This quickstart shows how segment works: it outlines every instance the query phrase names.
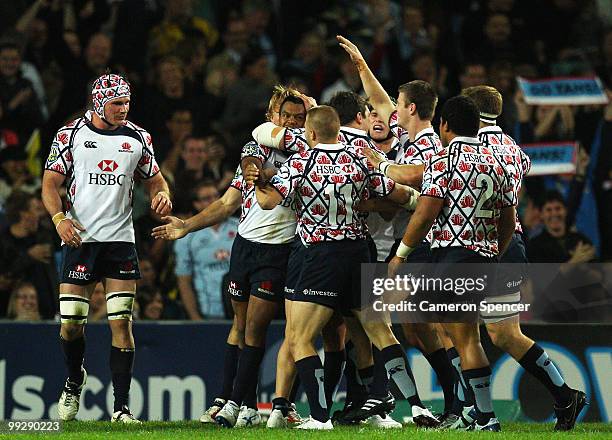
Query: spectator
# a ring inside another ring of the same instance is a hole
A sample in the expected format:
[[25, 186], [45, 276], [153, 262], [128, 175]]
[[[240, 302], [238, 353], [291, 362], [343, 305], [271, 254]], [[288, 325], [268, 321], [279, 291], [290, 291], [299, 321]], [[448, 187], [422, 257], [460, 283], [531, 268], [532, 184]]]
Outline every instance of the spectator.
[[98, 282], [95, 287], [91, 295], [89, 303], [90, 307], [89, 309], [88, 322], [103, 321], [107, 319], [106, 296], [104, 287], [102, 283]]
[[167, 263], [169, 255], [171, 251], [170, 245], [162, 240], [156, 240], [151, 237], [151, 231], [153, 227], [157, 226], [161, 223], [160, 216], [154, 210], [149, 208], [146, 215], [143, 215], [134, 222], [134, 228], [136, 240], [136, 248], [139, 255], [147, 256], [147, 257], [159, 271], [163, 265]]
[[1, 234], [0, 248], [3, 255], [12, 255], [18, 272], [23, 278], [31, 281], [35, 287], [39, 297], [38, 302], [43, 319], [53, 319], [57, 310], [56, 299], [58, 295], [57, 288], [58, 283], [56, 269], [53, 257], [53, 237], [40, 226], [41, 215], [39, 207], [41, 203], [35, 196], [21, 192], [14, 192], [7, 202], [6, 212], [10, 227]]
[[221, 52], [211, 59], [211, 63], [232, 64], [237, 67], [241, 65], [242, 57], [249, 51], [249, 32], [246, 21], [241, 18], [233, 18], [228, 21], [222, 37], [223, 41], [223, 49]]
[[33, 193], [39, 190], [41, 185], [40, 178], [32, 176], [26, 164], [26, 154], [21, 147], [8, 147], [0, 152], [0, 205], [4, 204], [6, 200], [13, 191], [20, 191], [29, 193]]
[[204, 169], [207, 158], [206, 151], [206, 140], [200, 137], [190, 136], [183, 141], [182, 146], [181, 158], [174, 172], [175, 178], [175, 212], [182, 213], [188, 213], [192, 210], [191, 199], [191, 192], [197, 183], [204, 178]]
[[7, 127], [17, 132], [21, 142], [27, 141], [32, 131], [43, 123], [43, 115], [31, 82], [22, 75], [21, 71], [22, 59], [20, 51], [16, 44], [6, 42], [0, 44], [0, 127]]
[[429, 51], [433, 51], [437, 46], [438, 29], [434, 25], [426, 26], [424, 12], [422, 6], [417, 2], [408, 2], [404, 8], [403, 13], [403, 25], [397, 29], [397, 36], [398, 56], [405, 61], [410, 60], [418, 52]]
[[[223, 293], [222, 279], [229, 268], [229, 261], [232, 245], [237, 232], [238, 221], [232, 217], [225, 221], [209, 228], [193, 232], [175, 242], [176, 264], [175, 273], [177, 277], [180, 295], [188, 316], [192, 320], [200, 320], [204, 318], [224, 318]], [[219, 193], [214, 182], [206, 182], [198, 185], [194, 192], [195, 197], [193, 204], [194, 212], [200, 212], [218, 199]]]
[[193, 119], [201, 122], [200, 130], [206, 131], [209, 120], [201, 120], [209, 115], [209, 104], [200, 100], [200, 96], [194, 92], [194, 86], [186, 80], [183, 62], [177, 56], [167, 56], [159, 61], [156, 67], [156, 86], [147, 91], [146, 102], [140, 114], [141, 118], [147, 121], [147, 126], [151, 126], [151, 133], [155, 138], [163, 133], [163, 129], [175, 110], [179, 109], [183, 110], [187, 109], [191, 111]]
[[328, 103], [337, 92], [348, 91], [363, 94], [361, 82], [358, 72], [351, 60], [344, 54], [338, 53], [339, 63], [339, 68], [342, 76], [339, 79], [323, 90], [320, 101], [323, 103]]
[[182, 149], [182, 145], [185, 138], [192, 135], [194, 127], [192, 113], [190, 109], [178, 109], [173, 111], [169, 119], [165, 124], [166, 132], [160, 136], [155, 145], [155, 153], [158, 163], [165, 163], [166, 167], [164, 171], [169, 172], [171, 175], [176, 168], [180, 155]]
[[572, 232], [566, 222], [567, 218], [567, 211], [565, 201], [561, 194], [556, 191], [552, 191], [547, 194], [541, 207], [541, 216], [544, 227], [542, 233], [531, 240], [528, 245], [527, 250], [529, 262], [542, 263], [546, 262], [555, 263], [582, 263], [593, 261], [596, 255], [595, 248], [587, 237], [579, 232]]
[[221, 125], [231, 141], [231, 154], [235, 155], [251, 137], [251, 129], [262, 121], [275, 78], [269, 67], [267, 58], [259, 49], [253, 49], [244, 56], [241, 61], [241, 77], [232, 87], [229, 91], [225, 108], [221, 121]]
[[244, 20], [250, 33], [250, 37], [252, 45], [261, 49], [268, 59], [269, 66], [274, 69], [277, 63], [273, 40], [267, 31], [269, 27], [271, 16], [269, 5], [264, 0], [245, 0], [243, 6]]
[[37, 321], [41, 320], [38, 304], [38, 296], [35, 288], [30, 282], [21, 282], [14, 289], [9, 300], [7, 314], [7, 318], [17, 321]]
[[176, 281], [172, 272], [174, 263], [173, 255], [170, 255], [166, 261], [168, 263], [162, 267], [162, 271], [158, 277], [157, 272], [151, 260], [146, 257], [140, 260], [139, 264], [141, 275], [141, 279], [137, 281], [137, 288], [138, 292], [148, 289], [155, 290], [159, 290], [162, 292], [163, 308], [163, 317], [169, 319], [185, 319], [185, 313], [181, 304], [177, 299], [178, 293], [176, 286]]
[[210, 95], [214, 101], [214, 108], [221, 114], [225, 105], [225, 101], [229, 90], [239, 77], [239, 66], [232, 63], [223, 63], [221, 59], [216, 59], [209, 62], [204, 80], [204, 90]]
[[18, 281], [18, 269], [13, 260], [14, 256], [9, 254], [0, 254], [0, 262], [2, 269], [0, 272], [0, 319], [6, 317], [7, 313], [8, 303], [12, 292]]
[[223, 192], [228, 188], [235, 174], [235, 167], [227, 161], [226, 153], [227, 149], [222, 137], [218, 135], [212, 135], [205, 138], [205, 145], [206, 161], [204, 166], [203, 179], [216, 182], [218, 191]]
[[193, 0], [167, 0], [165, 6], [164, 15], [161, 23], [152, 29], [149, 38], [151, 48], [150, 52], [153, 59], [157, 59], [174, 53], [178, 48], [189, 40], [199, 40], [205, 42], [207, 47], [212, 47], [216, 44], [218, 37], [218, 33], [214, 26], [209, 22], [199, 17], [195, 17], [193, 13]]
[[163, 297], [157, 289], [150, 287], [141, 287], [137, 293], [137, 298], [140, 310], [139, 315], [140, 319], [145, 320], [158, 320], [163, 319], [164, 307]]
[[51, 125], [56, 126], [61, 126], [69, 116], [80, 110], [84, 109], [87, 103], [83, 99], [82, 93], [75, 93], [74, 91], [83, 92], [89, 90], [88, 86], [90, 82], [104, 73], [109, 68], [112, 55], [112, 40], [105, 34], [95, 32], [87, 42], [83, 55], [79, 58], [74, 56], [72, 52], [63, 46], [58, 47], [58, 56], [61, 56], [61, 61], [63, 84], [62, 92]]
[[516, 138], [516, 126], [518, 122], [518, 113], [514, 98], [516, 81], [513, 67], [511, 63], [506, 61], [501, 61], [491, 65], [489, 72], [490, 84], [498, 90], [502, 95], [503, 100], [502, 113], [497, 119], [497, 125], [501, 127], [504, 132]]
[[464, 64], [459, 78], [460, 84], [460, 89], [462, 90], [469, 87], [487, 84], [488, 82], [487, 70], [484, 64], [480, 62], [472, 61]]
[[282, 73], [283, 77], [289, 77], [296, 76], [304, 79], [312, 96], [320, 96], [324, 87], [329, 81], [329, 77], [330, 73], [328, 65], [328, 60], [323, 37], [314, 31], [303, 35], [300, 40], [294, 52], [293, 57], [285, 62], [283, 66]]

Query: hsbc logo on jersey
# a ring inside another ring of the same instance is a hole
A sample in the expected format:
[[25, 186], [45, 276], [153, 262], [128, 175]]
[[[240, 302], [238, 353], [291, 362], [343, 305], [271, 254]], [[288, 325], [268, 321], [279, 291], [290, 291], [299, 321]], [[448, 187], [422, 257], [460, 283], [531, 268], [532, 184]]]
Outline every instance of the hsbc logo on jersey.
[[124, 182], [126, 175], [124, 174], [115, 175], [113, 174], [105, 174], [108, 173], [114, 173], [118, 166], [117, 162], [113, 160], [101, 160], [97, 165], [99, 169], [103, 171], [103, 173], [89, 173], [89, 178], [88, 183], [92, 185], [111, 186], [117, 185], [122, 186]]
[[113, 172], [118, 168], [118, 164], [113, 160], [103, 160], [99, 162], [97, 166], [103, 171], [106, 172]]
[[70, 270], [68, 274], [68, 278], [79, 280], [85, 280], [87, 281], [91, 279], [91, 274], [87, 272], [87, 266], [85, 265], [84, 265], [79, 264], [75, 265], [74, 270]]
[[337, 165], [331, 164], [319, 164], [314, 167], [314, 172], [320, 175], [350, 175], [355, 173], [355, 166], [352, 164]]

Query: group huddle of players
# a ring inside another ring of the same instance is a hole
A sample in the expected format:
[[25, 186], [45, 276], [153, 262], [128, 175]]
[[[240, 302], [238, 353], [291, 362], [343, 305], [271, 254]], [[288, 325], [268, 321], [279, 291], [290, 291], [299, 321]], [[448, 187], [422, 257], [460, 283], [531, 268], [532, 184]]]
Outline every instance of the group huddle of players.
[[[253, 426], [263, 422], [257, 408], [257, 386], [268, 326], [284, 307], [287, 330], [277, 358], [275, 399], [267, 424], [268, 428], [332, 429], [334, 424], [366, 423], [382, 428], [402, 428], [390, 415], [397, 399], [408, 400], [416, 426], [439, 429], [501, 430], [491, 400], [491, 368], [480, 343], [479, 324], [483, 322], [494, 344], [509, 354], [550, 391], [557, 420], [555, 430], [571, 430], [587, 400], [584, 392], [569, 388], [544, 350], [521, 332], [518, 312], [506, 313], [492, 306], [476, 319], [459, 322], [448, 320], [402, 324], [403, 335], [427, 357], [444, 392], [444, 413], [434, 414], [422, 403], [406, 354], [392, 330], [388, 315], [372, 319], [370, 295], [361, 296], [361, 264], [382, 260], [384, 231], [392, 225], [394, 242], [387, 257], [389, 276], [412, 263], [429, 263], [441, 277], [463, 262], [487, 269], [506, 262], [516, 269], [501, 271], [486, 293], [488, 305], [520, 304], [520, 286], [526, 257], [515, 209], [522, 179], [531, 166], [527, 155], [494, 123], [502, 108], [502, 96], [490, 86], [474, 86], [443, 103], [438, 134], [431, 125], [438, 99], [431, 84], [413, 80], [399, 87], [397, 103], [393, 102], [369, 69], [357, 46], [339, 35], [339, 43], [357, 67], [368, 101], [351, 92], [338, 92], [325, 106], [291, 88], [276, 87], [270, 100], [266, 122], [253, 129], [253, 140], [244, 146], [240, 165], [229, 188], [220, 198], [192, 217], [183, 220], [169, 215], [172, 208], [168, 187], [155, 160], [150, 134], [126, 119], [130, 104], [130, 84], [118, 74], [104, 74], [92, 86], [94, 110], [57, 131], [43, 178], [43, 201], [63, 242], [60, 292], [61, 344], [69, 374], [57, 406], [61, 420], [75, 419], [87, 374], [83, 366], [85, 346], [84, 331], [91, 292], [97, 280], [104, 280], [112, 338], [110, 362], [114, 395], [113, 422], [139, 423], [127, 406], [135, 352], [131, 316], [139, 270], [131, 221], [131, 201], [135, 175], [149, 188], [152, 209], [166, 222], [151, 231], [155, 239], [176, 240], [196, 230], [216, 225], [241, 208], [240, 222], [231, 253], [228, 290], [235, 316], [226, 342], [221, 392], [199, 420], [228, 427]], [[348, 391], [343, 409], [329, 414], [337, 387], [344, 374]], [[295, 397], [301, 387], [309, 402], [310, 416], [303, 420], [295, 409]], [[67, 185], [68, 211], [62, 210], [60, 186]], [[321, 335], [325, 359], [320, 359], [314, 343]]]
[[[356, 46], [342, 36], [337, 38], [359, 71], [368, 102], [352, 92], [339, 92], [324, 106], [290, 88], [277, 87], [269, 103], [268, 121], [253, 130], [253, 140], [243, 147], [241, 164], [229, 190], [219, 201], [185, 222], [172, 218], [152, 232], [156, 238], [175, 239], [218, 218], [224, 199], [235, 199], [240, 193], [242, 210], [239, 229], [231, 254], [229, 291], [236, 315], [227, 342], [222, 390], [200, 421], [229, 427], [261, 424], [256, 404], [258, 373], [264, 355], [266, 328], [284, 304], [287, 322], [285, 338], [278, 354], [275, 398], [268, 428], [287, 427], [294, 422], [299, 429], [332, 429], [334, 424], [366, 423], [385, 428], [403, 427], [390, 417], [396, 397], [410, 402], [414, 424], [427, 428], [500, 431], [490, 393], [491, 369], [479, 340], [479, 322], [403, 324], [405, 336], [424, 352], [444, 390], [444, 413], [435, 415], [422, 404], [407, 358], [387, 319], [367, 319], [370, 304], [361, 299], [360, 264], [377, 261], [376, 244], [367, 225], [375, 221], [393, 221], [395, 241], [388, 259], [391, 276], [406, 262], [434, 263], [442, 270], [458, 263], [515, 263], [517, 269], [506, 275], [505, 282], [491, 287], [487, 294], [489, 304], [520, 303], [521, 267], [527, 262], [515, 209], [522, 179], [531, 166], [527, 155], [494, 123], [502, 108], [501, 93], [489, 86], [472, 87], [444, 103], [438, 135], [431, 124], [438, 98], [430, 83], [416, 80], [400, 86], [396, 105], [373, 75]], [[582, 392], [569, 388], [542, 348], [521, 333], [517, 313], [491, 312], [481, 316], [494, 343], [511, 355], [551, 391], [559, 430], [571, 430], [587, 398]], [[344, 408], [330, 416], [329, 411], [342, 374], [346, 375], [347, 393]], [[309, 400], [310, 418], [303, 420], [295, 410], [294, 400], [300, 384]], [[315, 339], [323, 338], [324, 361], [316, 354]]]

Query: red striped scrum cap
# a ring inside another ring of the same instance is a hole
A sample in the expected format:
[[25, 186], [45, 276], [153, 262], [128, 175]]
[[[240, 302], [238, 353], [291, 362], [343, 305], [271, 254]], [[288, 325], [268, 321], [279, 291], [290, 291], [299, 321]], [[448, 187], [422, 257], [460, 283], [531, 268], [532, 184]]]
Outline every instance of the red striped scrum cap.
[[115, 99], [127, 97], [130, 97], [130, 85], [122, 76], [115, 74], [104, 74], [94, 81], [92, 88], [92, 99], [95, 113], [101, 118], [104, 119], [104, 107], [106, 103]]

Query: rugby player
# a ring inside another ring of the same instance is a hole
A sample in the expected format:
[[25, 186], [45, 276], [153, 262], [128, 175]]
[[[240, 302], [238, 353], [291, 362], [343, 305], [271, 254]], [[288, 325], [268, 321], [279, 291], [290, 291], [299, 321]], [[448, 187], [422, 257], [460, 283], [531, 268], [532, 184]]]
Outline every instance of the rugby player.
[[[441, 112], [440, 133], [443, 149], [431, 157], [426, 166], [421, 197], [394, 258], [390, 264], [390, 273], [394, 273], [433, 227], [432, 262], [436, 264], [441, 277], [447, 274], [451, 267], [460, 263], [481, 263], [485, 268], [495, 262], [496, 256], [506, 250], [515, 227], [515, 210], [512, 185], [506, 171], [485, 148], [476, 136], [479, 128], [479, 113], [475, 103], [470, 98], [460, 96], [448, 99]], [[474, 430], [500, 431], [500, 425], [494, 413], [490, 393], [491, 371], [488, 361], [480, 343], [478, 323], [474, 322], [442, 323], [443, 327], [459, 353], [463, 376], [469, 392], [474, 394], [475, 410]]]
[[[191, 232], [216, 224], [226, 219], [242, 205], [242, 210], [237, 238], [234, 243], [230, 260], [230, 282], [228, 290], [235, 314], [233, 324], [228, 337], [224, 362], [222, 390], [199, 420], [203, 423], [216, 423], [215, 418], [231, 399], [238, 382], [237, 378], [242, 349], [247, 348], [247, 360], [263, 356], [262, 342], [265, 338], [266, 323], [275, 316], [279, 298], [279, 290], [284, 288], [287, 245], [283, 241], [292, 240], [295, 234], [295, 214], [286, 206], [272, 212], [262, 211], [257, 204], [253, 185], [247, 185], [239, 167], [230, 186], [223, 196], [201, 212], [184, 221], [175, 217], [164, 218], [168, 223], [153, 229], [153, 237], [175, 241]], [[261, 423], [261, 417], [257, 411], [256, 398], [257, 374], [242, 381], [239, 390], [241, 407], [234, 403], [228, 406], [233, 412], [227, 416], [230, 426], [253, 426]], [[303, 103], [295, 111], [289, 108], [296, 106], [283, 103], [288, 96], [299, 96], [296, 91], [277, 85], [270, 101], [266, 118], [283, 126], [298, 127], [303, 124], [305, 113]], [[266, 152], [265, 164], [268, 169], [276, 168], [286, 160], [286, 156], [272, 150]], [[258, 317], [249, 314], [249, 310], [255, 311], [261, 305], [267, 308], [270, 296], [274, 298], [269, 310]], [[243, 150], [249, 152], [258, 151], [258, 146], [253, 142], [248, 142]], [[275, 263], [268, 268], [258, 250], [260, 250]], [[294, 408], [289, 408], [292, 418], [298, 419]], [[245, 332], [250, 334], [245, 347]]]
[[[494, 345], [510, 355], [527, 371], [546, 387], [554, 399], [554, 410], [557, 420], [554, 430], [565, 431], [573, 429], [577, 418], [587, 402], [585, 392], [569, 388], [560, 373], [542, 347], [521, 332], [518, 308], [510, 312], [502, 311], [483, 312], [481, 317]], [[502, 114], [503, 100], [501, 93], [491, 86], [480, 85], [463, 89], [462, 94], [473, 99], [480, 111], [480, 126], [478, 137], [491, 152], [507, 168], [515, 192], [514, 196], [517, 200], [523, 177], [528, 173], [531, 165], [529, 158], [515, 142], [496, 125], [496, 119]], [[487, 299], [487, 304], [519, 304], [521, 300], [520, 289], [528, 262], [522, 237], [522, 228], [517, 215], [515, 230], [508, 248], [501, 256], [499, 260], [501, 264], [497, 274], [496, 290]]]
[[[102, 281], [105, 287], [108, 319], [112, 335], [110, 359], [114, 397], [114, 406], [111, 422], [140, 423], [131, 413], [127, 405], [135, 352], [135, 346], [132, 331], [132, 311], [137, 281], [140, 277], [132, 218], [132, 195], [135, 178], [142, 180], [151, 197], [151, 208], [159, 215], [168, 215], [172, 208], [168, 186], [155, 160], [151, 137], [148, 132], [127, 120], [127, 115], [130, 108], [130, 85], [122, 76], [114, 74], [105, 74], [94, 81], [92, 89], [93, 111], [61, 128], [55, 136], [45, 167], [42, 192], [43, 203], [51, 216], [62, 242], [62, 254], [60, 288], [60, 339], [68, 374], [58, 405], [58, 413], [61, 420], [73, 420], [78, 412], [81, 393], [87, 380], [87, 374], [83, 366], [85, 346], [84, 329], [88, 314], [90, 296], [98, 281]], [[67, 212], [62, 207], [60, 187], [65, 184], [68, 201]]]

